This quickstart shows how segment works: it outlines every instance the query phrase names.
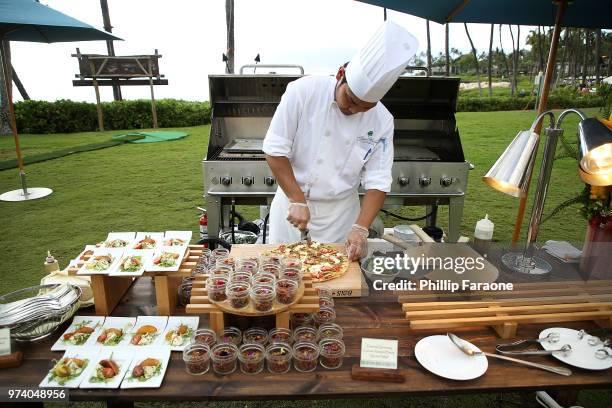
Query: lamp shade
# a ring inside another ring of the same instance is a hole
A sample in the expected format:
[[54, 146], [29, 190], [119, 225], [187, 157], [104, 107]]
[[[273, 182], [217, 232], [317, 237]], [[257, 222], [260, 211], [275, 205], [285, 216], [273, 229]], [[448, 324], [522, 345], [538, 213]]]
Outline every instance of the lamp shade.
[[537, 149], [539, 135], [530, 130], [528, 131], [520, 131], [514, 139], [483, 178], [483, 181], [497, 190], [515, 197], [521, 197], [525, 195], [527, 190], [531, 172]]
[[588, 118], [580, 122], [578, 127], [579, 131], [580, 149], [581, 156], [579, 173], [582, 180], [591, 185], [602, 186], [612, 185], [612, 130], [595, 118]]

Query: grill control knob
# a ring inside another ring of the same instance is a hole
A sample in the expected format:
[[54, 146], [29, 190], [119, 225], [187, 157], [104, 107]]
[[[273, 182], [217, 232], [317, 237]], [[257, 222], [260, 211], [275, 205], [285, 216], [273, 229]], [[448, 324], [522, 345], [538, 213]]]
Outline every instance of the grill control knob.
[[243, 180], [243, 184], [247, 186], [251, 186], [253, 183], [253, 179], [250, 177], [244, 177]]
[[409, 184], [409, 178], [407, 177], [401, 176], [399, 177], [398, 178], [398, 184], [403, 187]]
[[431, 178], [429, 177], [420, 177], [419, 180], [419, 184], [423, 187], [429, 186], [431, 183]]
[[452, 178], [445, 176], [441, 178], [440, 181], [441, 186], [446, 187], [450, 186], [453, 182]]
[[222, 176], [220, 180], [222, 185], [227, 186], [229, 186], [231, 183], [231, 177], [227, 176]]
[[267, 186], [273, 186], [275, 182], [275, 179], [273, 177], [269, 177], [269, 176], [264, 178], [264, 184]]

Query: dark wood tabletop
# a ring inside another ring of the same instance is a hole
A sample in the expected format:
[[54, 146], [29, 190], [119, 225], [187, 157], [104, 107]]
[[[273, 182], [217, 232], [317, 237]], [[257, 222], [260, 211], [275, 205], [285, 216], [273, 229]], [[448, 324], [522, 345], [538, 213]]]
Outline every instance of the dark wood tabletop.
[[[237, 372], [228, 376], [218, 376], [210, 372], [202, 376], [191, 376], [186, 373], [181, 352], [173, 352], [161, 389], [101, 390], [70, 390], [70, 400], [105, 400], [110, 402], [155, 400], [164, 401], [279, 399], [324, 399], [342, 397], [364, 397], [412, 395], [446, 395], [462, 393], [479, 393], [542, 390], [565, 390], [603, 387], [612, 389], [612, 370], [596, 372], [572, 367], [573, 375], [567, 377], [490, 358], [488, 371], [480, 378], [468, 381], [453, 381], [436, 376], [420, 366], [414, 355], [414, 346], [422, 338], [432, 334], [444, 334], [445, 331], [417, 332], [409, 328], [409, 322], [404, 318], [396, 294], [371, 290], [368, 298], [336, 298], [337, 323], [343, 327], [346, 346], [346, 356], [342, 368], [330, 371], [320, 367], [313, 373], [299, 373], [294, 370], [282, 375], [273, 375], [265, 371], [256, 375], [247, 375]], [[351, 379], [351, 366], [359, 362], [360, 346], [363, 337], [399, 340], [399, 367], [406, 378], [405, 384], [357, 381]], [[0, 370], [0, 385], [19, 387], [36, 387], [52, 366], [52, 360], [61, 357], [62, 353], [49, 351], [51, 346], [65, 329], [66, 324], [49, 338], [33, 343], [17, 344], [24, 354], [23, 364], [18, 368]], [[153, 280], [146, 277], [137, 280], [112, 314], [118, 316], [156, 315]], [[469, 328], [454, 331], [485, 351], [494, 352], [495, 345], [502, 342], [491, 328]], [[541, 330], [555, 325], [519, 325], [517, 338], [536, 338]], [[598, 328], [592, 322], [564, 323], [563, 327], [591, 330]], [[557, 365], [563, 364], [551, 357], [529, 357], [533, 361]], [[92, 309], [79, 310], [78, 314], [93, 314]], [[243, 326], [254, 323], [238, 320], [234, 324]], [[207, 317], [201, 317], [200, 326], [207, 326]], [[257, 321], [256, 325], [264, 325], [269, 322]]]

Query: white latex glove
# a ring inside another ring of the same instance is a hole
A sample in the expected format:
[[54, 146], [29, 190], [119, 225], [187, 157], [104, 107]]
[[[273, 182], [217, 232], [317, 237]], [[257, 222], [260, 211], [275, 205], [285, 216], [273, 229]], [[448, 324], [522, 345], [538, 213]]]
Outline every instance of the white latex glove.
[[368, 229], [364, 227], [357, 224], [354, 224], [346, 239], [346, 249], [349, 261], [353, 261], [358, 260], [363, 257], [367, 254], [367, 240], [369, 233]]
[[295, 202], [290, 202], [287, 212], [287, 220], [298, 229], [303, 230], [307, 228], [307, 225], [310, 219], [310, 214], [307, 203]]

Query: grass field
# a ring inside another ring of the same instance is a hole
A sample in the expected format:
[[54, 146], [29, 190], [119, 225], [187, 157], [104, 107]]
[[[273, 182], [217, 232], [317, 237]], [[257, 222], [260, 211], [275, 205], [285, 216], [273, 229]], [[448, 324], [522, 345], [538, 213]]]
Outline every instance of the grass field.
[[[203, 205], [202, 161], [207, 143], [209, 126], [177, 129], [190, 133], [187, 138], [166, 143], [130, 144], [65, 157], [28, 166], [27, 171], [30, 187], [51, 187], [55, 192], [45, 199], [20, 203], [0, 203], [0, 294], [37, 283], [43, 275], [42, 266], [47, 249], [51, 250], [63, 266], [82, 249], [83, 244], [101, 241], [110, 230], [162, 231], [168, 229], [187, 229], [198, 231], [196, 205]], [[495, 240], [509, 240], [512, 232], [518, 200], [493, 190], [480, 179], [519, 130], [528, 128], [534, 116], [533, 112], [458, 113], [457, 119], [466, 159], [476, 166], [470, 174], [461, 233], [471, 236], [475, 223], [487, 213], [495, 224]], [[104, 141], [121, 131], [69, 134], [41, 135], [21, 135], [25, 155], [42, 153], [61, 148]], [[563, 159], [555, 163], [545, 213], [562, 201], [575, 195], [583, 188], [576, 171], [576, 161]], [[582, 241], [586, 223], [572, 207], [541, 227], [539, 242], [549, 239]], [[365, 406], [417, 406], [421, 407], [468, 406], [491, 406], [491, 397], [474, 397], [369, 401]], [[587, 407], [611, 406], [609, 392], [587, 392], [582, 398]], [[18, 188], [17, 170], [0, 171], [0, 192]], [[0, 160], [12, 158], [14, 153], [12, 137], [2, 136], [0, 140]], [[575, 138], [577, 120], [568, 118], [565, 123], [568, 135]], [[239, 208], [251, 220], [258, 214], [258, 208]], [[424, 208], [406, 209], [401, 214], [413, 216], [424, 214]], [[446, 227], [447, 211], [441, 208], [439, 225]], [[386, 216], [384, 220], [388, 227], [399, 222]], [[329, 406], [318, 402], [301, 404], [297, 406]], [[333, 405], [354, 406], [353, 401], [343, 401]], [[246, 406], [241, 402], [226, 406]], [[262, 404], [254, 403], [247, 406], [257, 406]]]

